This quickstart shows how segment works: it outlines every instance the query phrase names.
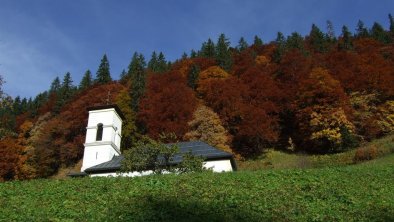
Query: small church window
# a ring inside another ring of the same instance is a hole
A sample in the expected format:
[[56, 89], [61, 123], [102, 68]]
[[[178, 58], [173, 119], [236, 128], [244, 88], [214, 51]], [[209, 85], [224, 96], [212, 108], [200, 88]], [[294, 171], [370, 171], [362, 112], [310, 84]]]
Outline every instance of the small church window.
[[100, 141], [102, 140], [103, 130], [103, 124], [101, 123], [100, 122], [97, 126], [97, 128], [96, 141]]

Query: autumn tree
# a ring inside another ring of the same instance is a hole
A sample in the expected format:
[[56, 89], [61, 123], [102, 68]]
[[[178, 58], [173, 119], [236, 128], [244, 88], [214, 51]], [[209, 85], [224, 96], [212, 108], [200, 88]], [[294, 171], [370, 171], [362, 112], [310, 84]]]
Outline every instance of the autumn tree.
[[221, 121], [218, 115], [206, 106], [200, 105], [193, 114], [193, 118], [188, 124], [191, 130], [185, 134], [184, 139], [190, 141], [194, 141], [198, 140], [206, 142], [208, 144], [230, 153], [234, 152], [230, 149], [229, 144], [230, 141], [228, 132], [222, 125]]
[[104, 84], [109, 82], [113, 80], [112, 79], [110, 73], [110, 67], [109, 62], [107, 58], [106, 54], [104, 54], [98, 69], [96, 73], [96, 77], [95, 82], [100, 84]]
[[22, 149], [23, 148], [19, 145], [17, 143], [14, 139], [7, 137], [8, 138], [1, 139], [0, 142], [0, 182], [2, 181], [13, 180], [16, 175], [16, 170], [19, 158], [19, 155]]
[[121, 149], [124, 150], [130, 148], [132, 145], [136, 140], [138, 136], [137, 133], [137, 129], [135, 121], [136, 121], [136, 115], [134, 111], [132, 109], [130, 105], [131, 103], [131, 98], [129, 93], [127, 89], [122, 89], [124, 90], [120, 91], [115, 101], [125, 117], [122, 124], [122, 132]]
[[279, 111], [277, 104], [281, 97], [281, 92], [273, 80], [266, 74], [262, 68], [254, 66], [250, 68], [240, 77], [219, 78], [213, 79], [205, 84], [203, 98], [209, 107], [211, 107], [220, 117], [223, 122], [225, 127], [233, 137], [232, 146], [237, 152], [244, 156], [252, 156], [261, 153], [269, 144], [274, 142], [278, 139], [279, 131], [277, 115]]
[[192, 115], [197, 105], [197, 101], [192, 90], [187, 85], [186, 77], [183, 77], [179, 72], [170, 72], [159, 76], [151, 76], [150, 78], [145, 97], [141, 100], [140, 109], [138, 115], [140, 123], [150, 137], [157, 139], [161, 133], [174, 133], [178, 138], [182, 138], [188, 129], [188, 122], [192, 119]]
[[349, 101], [339, 82], [330, 75], [327, 70], [320, 68], [314, 68], [311, 72], [308, 78], [303, 81], [298, 93], [296, 102], [297, 106], [297, 110], [296, 114], [299, 127], [299, 133], [301, 140], [303, 140], [302, 146], [310, 151], [326, 153], [329, 152], [338, 152], [352, 147], [356, 145], [354, 125], [349, 121], [350, 110]]

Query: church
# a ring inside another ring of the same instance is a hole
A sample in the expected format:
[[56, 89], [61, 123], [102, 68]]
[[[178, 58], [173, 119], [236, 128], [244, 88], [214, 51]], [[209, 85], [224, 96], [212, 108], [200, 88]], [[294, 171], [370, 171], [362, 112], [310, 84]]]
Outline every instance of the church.
[[[120, 145], [121, 143], [122, 124], [124, 117], [117, 105], [104, 105], [87, 108], [89, 113], [84, 149], [83, 161], [81, 169], [81, 173], [75, 174], [70, 174], [70, 176], [115, 176], [119, 175], [124, 176], [136, 176], [147, 175], [153, 173], [148, 169], [142, 173], [136, 172], [132, 172], [119, 174], [121, 163], [124, 158], [121, 153]], [[223, 151], [209, 145], [201, 141], [194, 141], [192, 142], [181, 142], [176, 144], [179, 148], [179, 152], [174, 157], [171, 164], [175, 165], [182, 162], [182, 154], [189, 152], [193, 155], [199, 156], [204, 159], [203, 166], [215, 172], [228, 172], [236, 170], [236, 164], [232, 154]]]

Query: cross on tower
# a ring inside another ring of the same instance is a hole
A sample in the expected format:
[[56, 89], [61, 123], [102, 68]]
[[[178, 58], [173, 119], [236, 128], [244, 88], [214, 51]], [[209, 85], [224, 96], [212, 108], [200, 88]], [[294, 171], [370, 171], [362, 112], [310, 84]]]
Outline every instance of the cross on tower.
[[106, 105], [109, 105], [110, 103], [110, 99], [111, 93], [112, 92], [108, 91], [107, 98], [105, 101], [106, 101]]

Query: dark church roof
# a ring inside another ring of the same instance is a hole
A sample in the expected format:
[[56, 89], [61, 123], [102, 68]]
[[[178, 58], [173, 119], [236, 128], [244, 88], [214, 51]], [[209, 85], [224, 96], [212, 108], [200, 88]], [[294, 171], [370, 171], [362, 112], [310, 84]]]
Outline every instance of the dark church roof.
[[[206, 161], [212, 160], [229, 159], [231, 160], [231, 164], [234, 170], [236, 170], [236, 165], [234, 160], [232, 154], [226, 152], [215, 148], [209, 145], [204, 142], [198, 141], [192, 142], [181, 142], [176, 144], [179, 148], [179, 153], [175, 154], [170, 164], [175, 164], [173, 165], [179, 164], [182, 160], [182, 155], [186, 153], [191, 152], [191, 154], [196, 156], [200, 156]], [[102, 173], [115, 172], [121, 169], [121, 163], [124, 158], [121, 154], [120, 156], [114, 156], [111, 160], [97, 165], [89, 168], [85, 169], [85, 172], [90, 174], [93, 173]], [[169, 146], [174, 144], [166, 144]]]

